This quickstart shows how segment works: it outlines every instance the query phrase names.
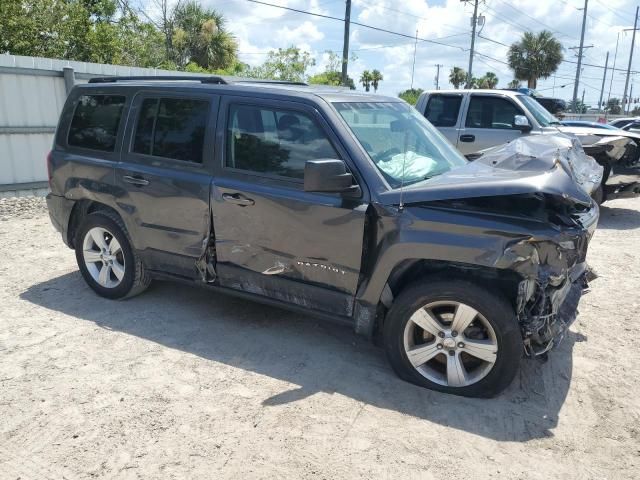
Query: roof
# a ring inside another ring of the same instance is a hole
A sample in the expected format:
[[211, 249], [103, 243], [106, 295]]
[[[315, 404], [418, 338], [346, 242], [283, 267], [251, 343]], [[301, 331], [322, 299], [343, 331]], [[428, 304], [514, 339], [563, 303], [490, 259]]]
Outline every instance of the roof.
[[475, 93], [500, 94], [508, 96], [526, 96], [522, 93], [517, 91], [506, 90], [500, 89], [449, 89], [445, 90], [428, 90], [424, 93], [431, 94], [439, 93], [446, 94], [458, 94]]
[[134, 77], [106, 78], [92, 79], [85, 87], [101, 88], [144, 87], [192, 89], [215, 91], [230, 93], [252, 93], [257, 89], [277, 95], [303, 97], [320, 97], [329, 102], [403, 102], [401, 98], [380, 95], [373, 93], [353, 91], [342, 87], [319, 85], [308, 85], [301, 82], [284, 82], [230, 77], [180, 76], [173, 77], [158, 77], [157, 80], [151, 77], [144, 77], [138, 80]]

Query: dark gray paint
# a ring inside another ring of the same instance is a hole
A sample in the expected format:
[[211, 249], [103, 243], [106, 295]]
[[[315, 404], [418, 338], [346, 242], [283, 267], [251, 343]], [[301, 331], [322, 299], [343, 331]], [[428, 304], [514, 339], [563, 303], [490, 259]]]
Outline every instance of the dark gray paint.
[[[69, 214], [77, 200], [92, 201], [112, 208], [121, 214], [135, 245], [159, 277], [171, 273], [199, 281], [195, 260], [203, 256], [212, 238], [215, 243], [217, 276], [210, 286], [266, 302], [290, 306], [317, 315], [350, 321], [360, 333], [371, 334], [383, 290], [416, 262], [461, 271], [478, 271], [515, 280], [538, 282], [545, 290], [541, 294], [562, 300], [558, 287], [548, 286], [561, 277], [563, 286], [574, 280], [568, 272], [579, 270], [598, 217], [598, 209], [560, 168], [545, 173], [501, 170], [476, 162], [451, 173], [405, 188], [400, 209], [400, 191], [391, 189], [330, 103], [334, 101], [400, 101], [391, 98], [338, 91], [281, 86], [130, 83], [75, 87], [62, 114], [52, 158], [52, 194], [48, 197], [52, 219], [69, 243]], [[246, 173], [223, 168], [227, 107], [230, 100], [285, 105], [316, 117], [362, 190], [360, 197], [304, 192], [302, 182]], [[212, 99], [211, 127], [206, 140], [206, 157], [202, 167], [186, 167], [155, 160], [149, 161], [127, 152], [138, 101], [133, 97], [158, 94], [207, 96]], [[127, 127], [121, 124], [116, 152], [105, 155], [68, 148], [65, 137], [73, 104], [80, 94], [90, 92], [127, 94]], [[517, 198], [534, 194], [543, 207], [535, 213], [512, 208], [478, 210], [472, 202], [485, 198]], [[544, 208], [584, 208], [565, 223], [550, 220]], [[144, 177], [150, 184], [139, 187], [120, 181], [124, 175]], [[560, 246], [569, 240], [576, 243], [572, 252]], [[514, 295], [511, 299], [515, 306], [529, 299]], [[251, 200], [243, 205], [228, 198]]]

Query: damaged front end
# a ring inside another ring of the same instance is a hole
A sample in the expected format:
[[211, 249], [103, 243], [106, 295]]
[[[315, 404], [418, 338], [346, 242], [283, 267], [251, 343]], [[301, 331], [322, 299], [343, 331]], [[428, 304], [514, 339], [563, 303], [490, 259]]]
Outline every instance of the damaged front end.
[[514, 242], [507, 248], [502, 261], [511, 262], [510, 268], [521, 274], [523, 279], [518, 285], [516, 309], [525, 347], [525, 353], [532, 357], [542, 356], [555, 347], [562, 341], [566, 331], [576, 318], [578, 304], [582, 295], [588, 289], [588, 282], [596, 277], [588, 267], [586, 261], [587, 246], [597, 223], [598, 211], [596, 206], [581, 206], [556, 198], [547, 201], [553, 203], [552, 210], [563, 212], [557, 215], [552, 213], [552, 220], [557, 226], [558, 232], [557, 236], [538, 238], [534, 236]]

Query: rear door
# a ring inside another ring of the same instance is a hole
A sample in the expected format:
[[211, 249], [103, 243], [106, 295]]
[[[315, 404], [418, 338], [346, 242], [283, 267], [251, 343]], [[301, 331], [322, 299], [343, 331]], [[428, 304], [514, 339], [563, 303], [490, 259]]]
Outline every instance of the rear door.
[[455, 146], [457, 146], [458, 140], [458, 136], [463, 99], [463, 94], [442, 94], [436, 93], [429, 95], [424, 115], [427, 119], [431, 123]]
[[477, 94], [471, 93], [469, 98], [464, 118], [464, 126], [458, 133], [457, 149], [464, 155], [474, 153], [484, 149], [505, 143], [520, 137], [522, 133], [519, 129], [515, 128], [514, 119], [516, 115], [525, 115], [521, 108], [514, 103], [511, 99], [497, 95]]
[[326, 158], [339, 158], [348, 161], [346, 153], [324, 119], [314, 108], [300, 103], [236, 97], [224, 97], [221, 102], [217, 140], [225, 148], [218, 151], [212, 199], [216, 245], [218, 279], [222, 286], [266, 296], [320, 311], [347, 316], [351, 315], [360, 272], [362, 254], [365, 214], [368, 203], [362, 198], [348, 198], [340, 195], [305, 192], [303, 188], [304, 165], [307, 160]]
[[209, 233], [210, 214], [209, 207], [210, 184], [212, 177], [213, 141], [219, 97], [205, 93], [185, 94], [149, 91], [138, 94], [134, 99], [129, 120], [132, 124], [124, 143], [120, 162], [116, 170], [116, 183], [120, 188], [121, 196], [118, 200], [124, 219], [128, 217], [135, 247], [141, 251], [149, 268], [189, 276], [196, 275], [195, 261], [203, 251], [203, 244]]

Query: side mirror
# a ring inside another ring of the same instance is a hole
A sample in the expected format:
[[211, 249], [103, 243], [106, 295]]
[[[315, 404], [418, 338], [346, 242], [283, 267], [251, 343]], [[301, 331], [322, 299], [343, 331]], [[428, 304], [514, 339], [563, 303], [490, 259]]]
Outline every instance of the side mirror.
[[515, 115], [514, 118], [514, 128], [519, 130], [524, 133], [527, 133], [531, 131], [532, 127], [529, 122], [526, 116], [522, 115]]
[[354, 196], [360, 195], [360, 190], [359, 186], [353, 184], [353, 178], [352, 174], [347, 172], [346, 166], [343, 160], [333, 159], [306, 160], [304, 174], [304, 191], [311, 192], [342, 193], [347, 193]]

